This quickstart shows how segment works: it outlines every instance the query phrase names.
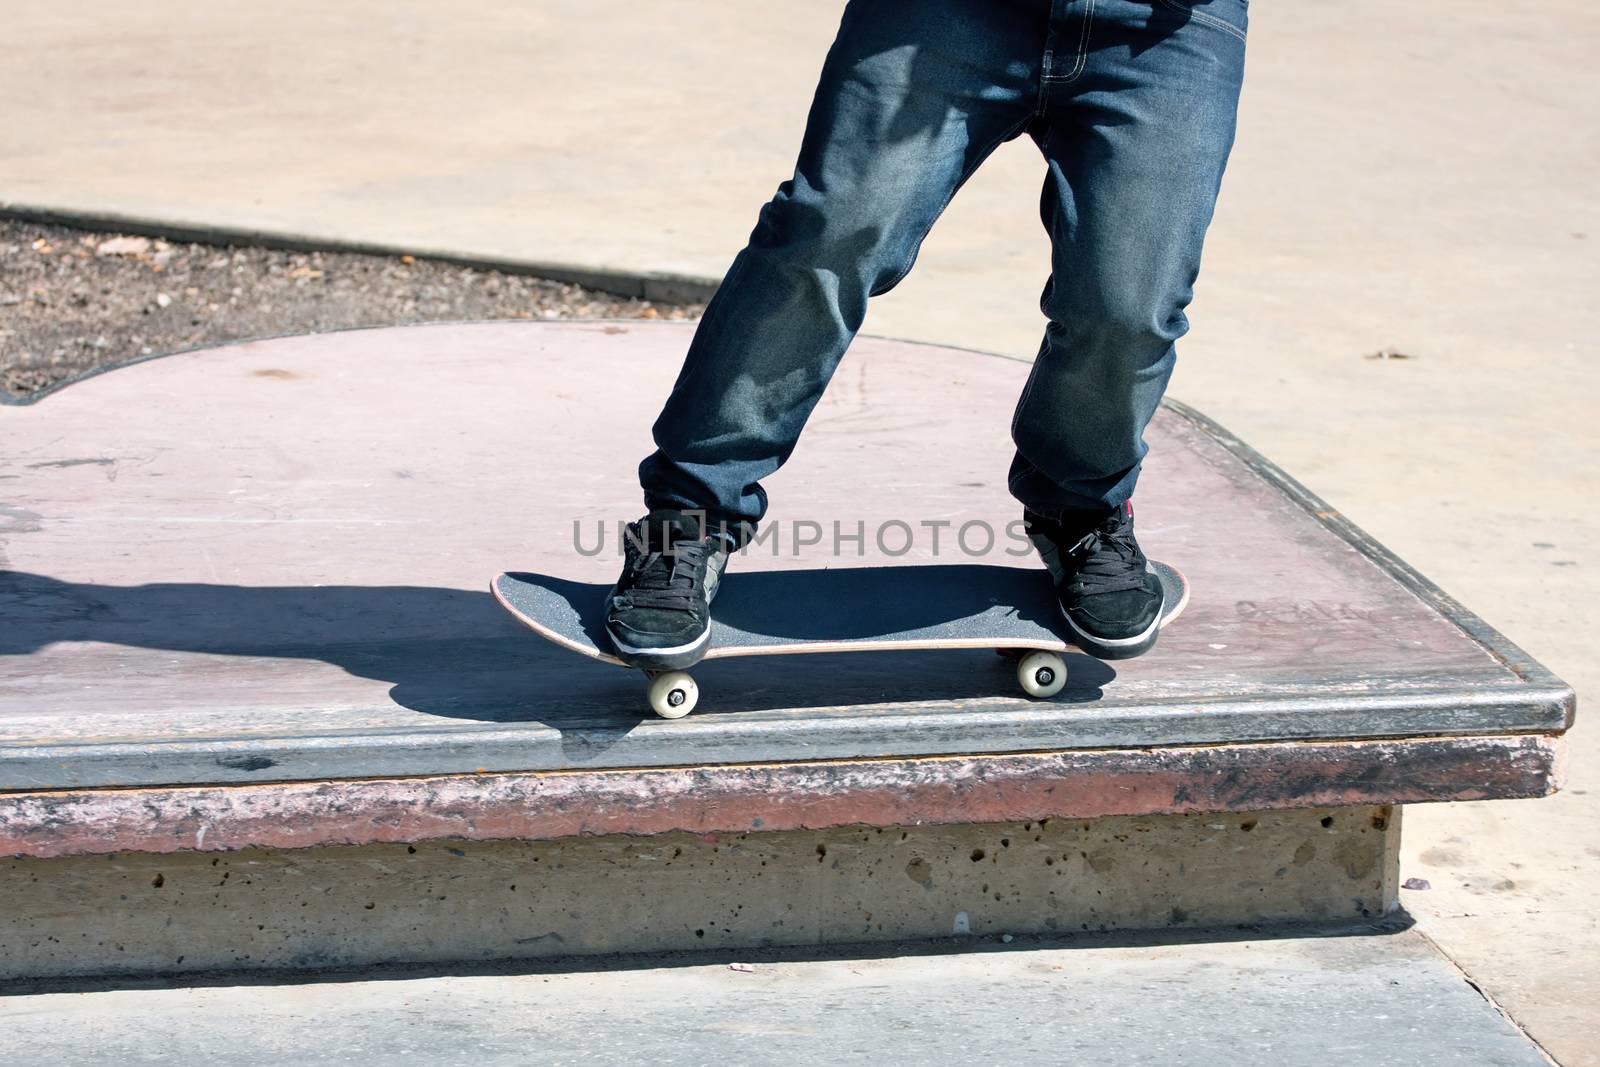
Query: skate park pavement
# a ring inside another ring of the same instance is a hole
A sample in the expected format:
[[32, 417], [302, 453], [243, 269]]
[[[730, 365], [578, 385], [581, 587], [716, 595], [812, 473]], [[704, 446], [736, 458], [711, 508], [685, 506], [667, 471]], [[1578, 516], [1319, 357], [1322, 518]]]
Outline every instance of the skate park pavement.
[[[1257, 4], [1238, 140], [1172, 391], [1238, 433], [1578, 688], [1580, 706], [1600, 685], [1590, 639], [1600, 538], [1595, 330], [1599, 224], [1593, 181], [1600, 145], [1590, 60], [1600, 39], [1600, 12], [1568, 0], [1527, 8], [1472, 2], [1387, 5], [1368, 0], [1353, 5]], [[471, 13], [407, 2], [198, 9], [165, 0], [118, 10], [76, 2], [16, 5], [7, 18], [13, 49], [0, 75], [7, 144], [0, 156], [0, 205], [530, 262], [627, 278], [716, 279], [742, 242], [758, 206], [789, 171], [814, 77], [842, 6], [836, 0], [774, 7], [715, 0], [612, 19], [572, 0]], [[1409, 813], [1404, 873], [1431, 885], [1402, 895], [1423, 932], [1562, 1064], [1600, 1063], [1593, 1021], [1600, 998], [1599, 826], [1594, 795], [1600, 752], [1579, 717], [1566, 792], [1548, 800], [1424, 806]], [[1030, 357], [1043, 323], [1035, 307], [1047, 260], [1034, 206], [1040, 169], [1031, 144], [1007, 145], [955, 200], [907, 281], [870, 311], [868, 331]]]
[[0, 1047], [32, 1050], [33, 1062], [83, 1065], [201, 1061], [217, 1064], [429, 1064], [618, 1063], [703, 1064], [709, 1062], [971, 1064], [1089, 1062], [1164, 1065], [1362, 1064], [1366, 1067], [1539, 1067], [1549, 1061], [1508, 1021], [1472, 992], [1449, 962], [1416, 932], [1374, 931], [1363, 937], [1255, 936], [1242, 940], [1094, 939], [1071, 945], [1020, 938], [976, 948], [921, 944], [819, 959], [800, 953], [759, 952], [730, 963], [723, 959], [627, 957], [603, 964], [468, 968], [445, 974], [411, 971], [328, 976], [295, 984], [146, 981], [93, 993], [64, 990], [0, 999]]

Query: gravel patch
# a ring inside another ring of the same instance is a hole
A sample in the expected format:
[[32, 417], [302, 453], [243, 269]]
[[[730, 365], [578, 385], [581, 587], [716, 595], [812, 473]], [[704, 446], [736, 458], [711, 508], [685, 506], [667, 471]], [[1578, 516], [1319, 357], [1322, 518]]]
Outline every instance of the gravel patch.
[[570, 284], [404, 256], [278, 251], [256, 247], [201, 245], [0, 220], [0, 390], [20, 399], [77, 374], [148, 356], [244, 339], [349, 328], [440, 321], [615, 318], [688, 319], [700, 316], [702, 305], [671, 305], [617, 296]]

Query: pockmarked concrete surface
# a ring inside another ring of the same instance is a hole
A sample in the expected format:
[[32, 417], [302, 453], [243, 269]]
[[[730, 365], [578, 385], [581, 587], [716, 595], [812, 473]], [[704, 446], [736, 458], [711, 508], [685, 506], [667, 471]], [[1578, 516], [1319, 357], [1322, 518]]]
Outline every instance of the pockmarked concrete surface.
[[675, 965], [646, 957], [622, 961], [612, 969], [552, 964], [442, 976], [408, 973], [316, 982], [181, 986], [154, 984], [0, 997], [0, 1058], [41, 1067], [148, 1062], [455, 1065], [628, 1062], [695, 1065], [709, 1062], [947, 1064], [1056, 1063], [1306, 1065], [1310, 1067], [1546, 1067], [1548, 1061], [1419, 934], [1381, 936], [1079, 944], [963, 940], [889, 956], [876, 949], [818, 959], [763, 953]]
[[[1399, 5], [1362, 0], [1351, 5], [1256, 4], [1240, 133], [1173, 388], [1290, 470], [1585, 693], [1600, 693], [1587, 620], [1600, 589], [1600, 428], [1591, 415], [1600, 380], [1595, 350], [1600, 218], [1592, 180], [1600, 150], [1592, 58], [1600, 44], [1600, 8], [1570, 0], [1525, 7], [1470, 0]], [[841, 5], [828, 0], [783, 9], [719, 0], [604, 19], [576, 0], [473, 12], [407, 1], [196, 8], [169, 0], [119, 8], [74, 0], [7, 11], [8, 61], [0, 70], [0, 200], [643, 270], [719, 274], [792, 162], [812, 83]], [[1600, 1063], [1589, 1021], [1600, 998], [1596, 733], [1580, 727], [1573, 737], [1572, 789], [1550, 802], [1415, 811], [1409, 825], [1408, 870], [1433, 884], [1407, 898], [1433, 934], [1568, 1064]], [[1034, 206], [1040, 168], [1031, 145], [1007, 145], [954, 201], [906, 283], [873, 307], [868, 329], [1029, 355], [1042, 325], [1034, 305], [1047, 260]], [[1367, 359], [1388, 348], [1414, 358]]]
[[1378, 919], [1392, 908], [1397, 884], [1398, 809], [1366, 807], [1218, 815], [1178, 815], [933, 826], [907, 824], [725, 834], [575, 835], [556, 840], [427, 841], [324, 848], [246, 848], [223, 853], [137, 853], [0, 862], [0, 981], [82, 975], [173, 975], [190, 972], [363, 966], [790, 945], [817, 946], [968, 935], [1046, 934]]

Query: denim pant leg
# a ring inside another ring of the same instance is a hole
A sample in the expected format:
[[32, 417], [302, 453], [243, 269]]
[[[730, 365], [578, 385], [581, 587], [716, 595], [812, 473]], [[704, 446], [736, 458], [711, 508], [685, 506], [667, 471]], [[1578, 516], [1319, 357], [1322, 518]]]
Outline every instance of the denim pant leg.
[[1031, 131], [1049, 166], [1040, 206], [1052, 243], [1052, 273], [1040, 303], [1049, 323], [1036, 362], [1016, 410], [1012, 430], [1017, 449], [1009, 478], [1011, 491], [1028, 509], [1054, 518], [1066, 510], [1115, 507], [1132, 495], [1146, 448], [1142, 435], [1160, 402], [1175, 362], [1175, 342], [1188, 328], [1185, 314], [1232, 138], [1245, 51], [1247, 0], [1095, 0], [1086, 7], [1082, 52], [1073, 60], [1057, 55], [1046, 79], [1045, 107]]
[[787, 460], [811, 411], [864, 318], [868, 297], [887, 291], [909, 270], [924, 236], [960, 185], [996, 146], [1019, 133], [1035, 111], [1049, 4], [1031, 0], [851, 0], [825, 63], [794, 174], [762, 209], [756, 227], [705, 312], [675, 386], [652, 430], [657, 449], [639, 468], [647, 506], [702, 509], [723, 522], [755, 524], [767, 509], [760, 482]]

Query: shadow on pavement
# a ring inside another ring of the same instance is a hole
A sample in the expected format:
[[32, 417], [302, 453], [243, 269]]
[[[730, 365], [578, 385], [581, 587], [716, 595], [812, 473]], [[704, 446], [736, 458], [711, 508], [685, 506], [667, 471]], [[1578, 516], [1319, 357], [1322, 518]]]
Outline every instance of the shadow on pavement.
[[0, 981], [0, 997], [124, 990], [243, 987], [385, 981], [405, 981], [449, 977], [511, 976], [617, 972], [672, 967], [726, 966], [730, 959], [760, 965], [1082, 949], [1129, 948], [1311, 939], [1391, 937], [1411, 930], [1416, 921], [1402, 909], [1378, 920], [1364, 919], [1335, 923], [1280, 923], [1244, 926], [1085, 933], [1065, 936], [1016, 935], [1009, 944], [992, 935], [919, 941], [896, 941], [635, 954], [386, 965], [344, 970], [264, 970], [257, 972], [197, 972], [165, 977], [114, 976]]

